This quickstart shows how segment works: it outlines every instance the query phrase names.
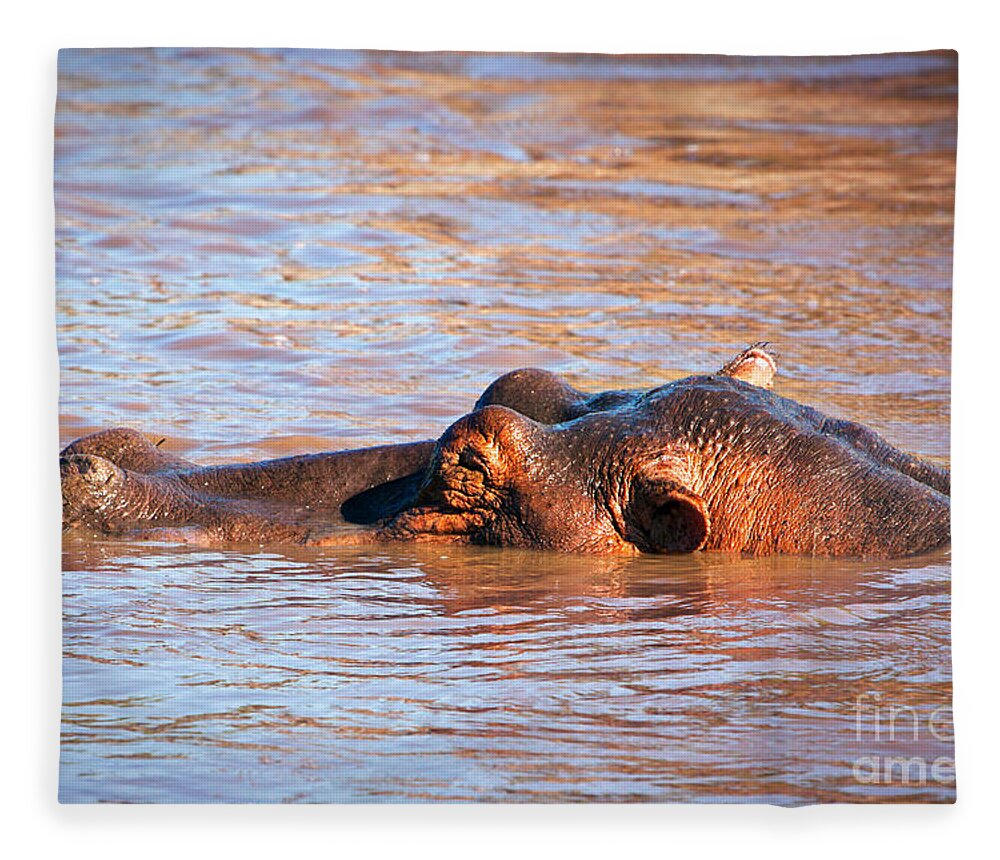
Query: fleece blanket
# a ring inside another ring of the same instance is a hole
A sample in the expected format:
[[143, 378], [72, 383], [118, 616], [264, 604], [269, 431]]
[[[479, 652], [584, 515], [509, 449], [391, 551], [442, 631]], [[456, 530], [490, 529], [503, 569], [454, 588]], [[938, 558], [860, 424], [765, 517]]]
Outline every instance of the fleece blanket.
[[951, 274], [958, 61], [954, 52], [817, 57], [412, 53], [286, 49], [73, 49], [60, 52], [55, 128], [56, 255], [64, 521], [64, 688], [59, 798], [65, 803], [498, 802], [952, 803], [955, 797], [951, 695], [948, 512]]

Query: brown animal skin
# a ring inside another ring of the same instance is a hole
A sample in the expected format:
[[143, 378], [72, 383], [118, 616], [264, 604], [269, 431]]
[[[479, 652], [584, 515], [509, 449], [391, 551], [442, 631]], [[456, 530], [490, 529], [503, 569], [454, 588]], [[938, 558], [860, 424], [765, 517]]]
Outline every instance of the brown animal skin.
[[446, 541], [588, 553], [720, 551], [878, 557], [910, 555], [947, 544], [950, 538], [949, 472], [904, 453], [858, 423], [834, 419], [771, 392], [776, 363], [763, 344], [755, 344], [712, 375], [696, 375], [647, 391], [579, 392], [548, 372], [528, 369], [505, 374], [485, 391], [473, 411], [448, 428], [439, 440], [228, 466], [202, 467], [165, 453], [135, 430], [114, 429], [80, 439], [62, 451], [64, 525], [132, 538], [224, 543], [332, 545], [398, 540]]

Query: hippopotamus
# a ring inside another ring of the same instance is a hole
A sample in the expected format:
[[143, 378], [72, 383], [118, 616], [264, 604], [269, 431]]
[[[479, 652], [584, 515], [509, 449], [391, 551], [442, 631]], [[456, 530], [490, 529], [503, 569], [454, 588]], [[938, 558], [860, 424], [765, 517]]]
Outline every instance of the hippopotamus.
[[200, 466], [164, 451], [136, 430], [112, 429], [74, 441], [61, 454], [64, 528], [80, 527], [126, 538], [200, 543], [341, 545], [388, 541], [440, 541], [582, 553], [689, 553], [697, 551], [867, 557], [908, 556], [947, 544], [950, 538], [950, 472], [897, 449], [864, 425], [831, 417], [772, 391], [777, 362], [765, 342], [742, 351], [717, 372], [690, 376], [652, 389], [584, 393], [542, 369], [515, 370], [492, 382], [470, 412], [432, 441], [305, 455], [238, 465]]

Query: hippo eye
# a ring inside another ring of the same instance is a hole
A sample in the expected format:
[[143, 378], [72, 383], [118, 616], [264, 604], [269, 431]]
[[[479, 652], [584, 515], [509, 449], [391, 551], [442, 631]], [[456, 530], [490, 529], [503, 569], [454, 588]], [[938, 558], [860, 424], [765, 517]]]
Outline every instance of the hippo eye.
[[658, 553], [685, 553], [697, 551], [706, 545], [710, 530], [710, 522], [705, 502], [701, 497], [674, 481], [656, 479], [652, 480], [640, 478], [633, 484], [631, 501], [626, 511], [626, 518], [629, 529], [628, 538], [642, 551]]
[[481, 472], [485, 474], [489, 474], [489, 464], [485, 457], [479, 452], [470, 447], [466, 447], [459, 453], [458, 460], [458, 464], [464, 468]]

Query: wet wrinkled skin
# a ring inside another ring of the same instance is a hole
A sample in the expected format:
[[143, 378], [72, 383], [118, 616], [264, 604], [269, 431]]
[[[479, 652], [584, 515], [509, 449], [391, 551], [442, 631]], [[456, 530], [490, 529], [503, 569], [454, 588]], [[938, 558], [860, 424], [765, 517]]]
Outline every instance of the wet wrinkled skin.
[[64, 525], [130, 537], [201, 542], [346, 544], [385, 540], [447, 541], [589, 553], [726, 551], [730, 552], [892, 557], [917, 553], [948, 543], [950, 533], [949, 472], [899, 451], [866, 427], [829, 417], [770, 391], [777, 365], [762, 343], [742, 352], [716, 374], [692, 376], [648, 391], [581, 393], [545, 371], [512, 371], [489, 386], [474, 410], [451, 426], [438, 441], [297, 457], [234, 466], [200, 467], [162, 451], [135, 430], [110, 430], [73, 442], [62, 454]]

